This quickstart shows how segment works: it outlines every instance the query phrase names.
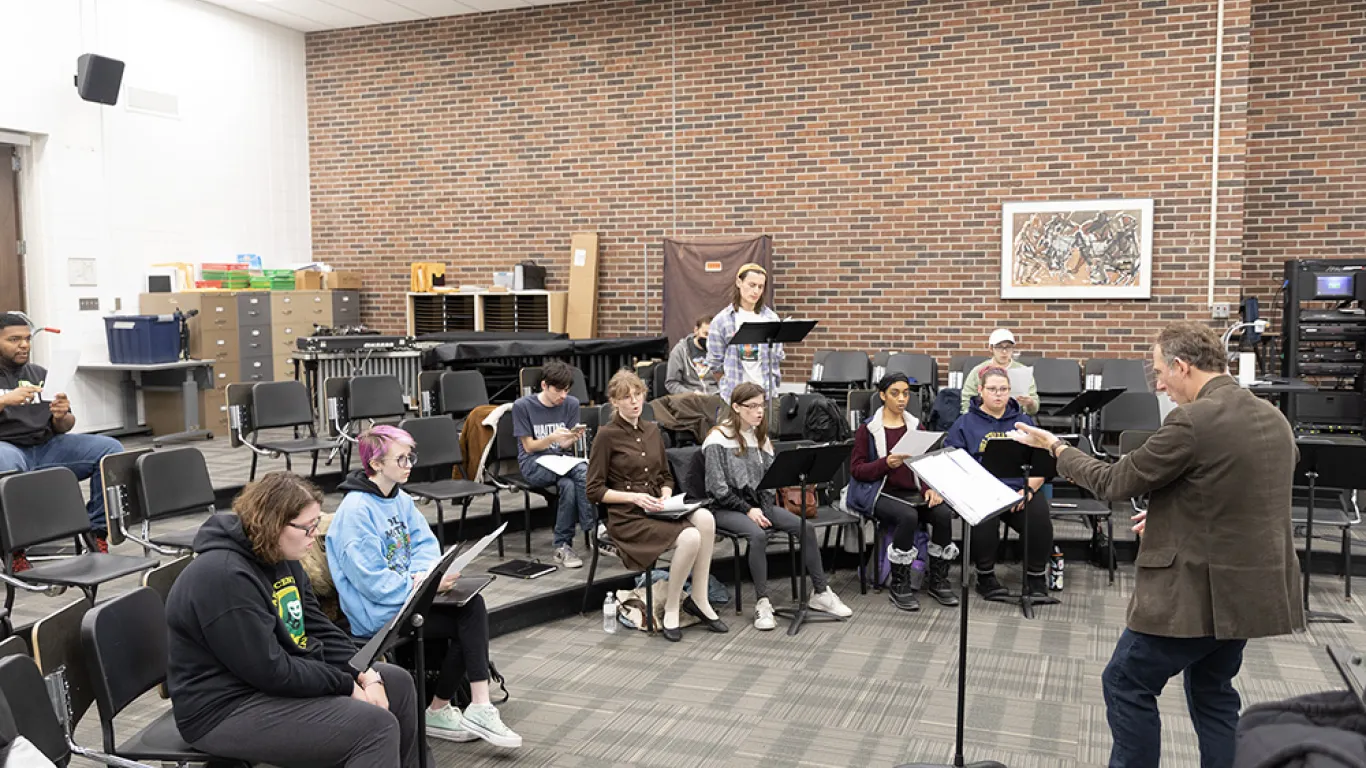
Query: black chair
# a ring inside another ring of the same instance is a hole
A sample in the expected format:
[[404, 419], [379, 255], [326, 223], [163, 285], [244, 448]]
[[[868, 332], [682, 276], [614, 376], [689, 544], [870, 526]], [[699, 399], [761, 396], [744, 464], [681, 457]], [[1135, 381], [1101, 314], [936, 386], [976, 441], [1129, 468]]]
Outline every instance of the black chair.
[[[316, 477], [319, 452], [333, 450], [335, 441], [317, 436], [314, 415], [308, 392], [302, 382], [292, 381], [255, 382], [251, 389], [250, 429], [242, 429], [241, 441], [253, 449], [248, 481], [255, 479], [259, 455], [262, 451], [285, 456], [287, 470], [292, 471], [292, 455], [310, 453], [313, 461], [309, 477]], [[289, 439], [260, 439], [259, 430], [285, 427], [294, 428], [307, 427], [308, 436]], [[251, 439], [246, 436], [249, 431]]]
[[[587, 613], [590, 593], [594, 584], [600, 555], [598, 529], [605, 526], [608, 516], [606, 504], [595, 504], [595, 522], [589, 535], [591, 556], [581, 608], [581, 613]], [[643, 571], [637, 572], [644, 575], [646, 599], [645, 620], [648, 634], [655, 634], [653, 593], [653, 584], [650, 580], [651, 573], [655, 570], [658, 560], [651, 562]]]
[[152, 533], [145, 527], [152, 520], [191, 513], [214, 512], [216, 502], [215, 494], [203, 454], [197, 448], [186, 447], [143, 454], [136, 461], [138, 479], [137, 489], [144, 520], [144, 538], [152, 544], [182, 551], [191, 551], [198, 528], [163, 534]]
[[356, 438], [350, 429], [358, 422], [374, 422], [384, 419], [400, 419], [407, 415], [408, 406], [403, 393], [402, 386], [397, 377], [390, 375], [355, 376], [347, 380], [344, 392], [337, 407], [335, 425], [343, 441], [342, 459], [343, 473], [349, 472], [352, 445]]
[[1041, 415], [1037, 418], [1041, 426], [1075, 428], [1075, 420], [1071, 417], [1058, 417], [1043, 415], [1042, 411], [1048, 411], [1065, 405], [1083, 391], [1082, 370], [1078, 360], [1040, 357], [1032, 359], [1025, 363], [1033, 367], [1033, 375], [1038, 393]]
[[1097, 389], [1101, 388], [1101, 379], [1106, 358], [1093, 358], [1086, 360], [1083, 364], [1083, 372], [1085, 383], [1087, 389]]
[[948, 387], [953, 388], [961, 388], [967, 376], [976, 366], [991, 358], [984, 356], [972, 356], [953, 356], [950, 360]]
[[770, 417], [770, 437], [775, 440], [799, 440], [804, 436], [807, 411], [819, 395], [814, 393], [789, 393], [779, 396], [776, 417]]
[[[836, 495], [848, 483], [848, 469], [847, 464], [830, 483], [813, 486], [821, 503], [817, 506], [817, 516], [807, 519], [807, 526], [819, 536], [823, 530], [822, 549], [831, 546], [830, 533], [835, 532], [834, 545], [837, 549], [842, 546], [844, 533], [850, 529], [854, 530], [857, 540], [858, 550], [861, 554], [867, 550], [862, 522], [863, 518], [830, 505], [821, 499], [825, 494]], [[773, 440], [774, 452], [780, 452], [795, 447], [810, 446], [812, 442], [804, 440]], [[864, 560], [860, 554], [858, 568], [861, 595], [867, 593], [867, 573]], [[827, 574], [833, 574], [835, 570], [833, 560]]]
[[[1104, 535], [1106, 554], [1103, 558], [1108, 575], [1109, 583], [1113, 585], [1115, 578], [1115, 557], [1113, 531], [1113, 510], [1109, 501], [1096, 498], [1093, 494], [1063, 478], [1055, 478], [1051, 481], [1053, 496], [1050, 505], [1050, 517], [1057, 519], [1067, 519], [1079, 521], [1092, 531], [1094, 545], [1096, 536]], [[1077, 448], [1094, 457], [1096, 453], [1086, 436], [1080, 436], [1077, 442]], [[1103, 521], [1105, 530], [1102, 535], [1100, 527]]]
[[[695, 446], [666, 449], [666, 455], [676, 486], [676, 492], [684, 494], [689, 499], [704, 500], [708, 498], [705, 483], [705, 465], [701, 447]], [[735, 602], [736, 614], [742, 613], [742, 602], [741, 593], [742, 579], [740, 549], [740, 541], [744, 536], [717, 528], [716, 533], [732, 542], [733, 551]]]
[[[461, 502], [461, 512], [456, 538], [463, 540], [463, 525], [473, 498], [485, 495], [492, 495], [492, 515], [495, 528], [502, 523], [501, 512], [496, 487], [462, 479], [451, 479], [452, 467], [461, 467], [463, 462], [459, 446], [459, 432], [453, 419], [448, 416], [405, 419], [399, 426], [414, 438], [417, 461], [412, 472], [439, 479], [407, 483], [402, 487], [410, 495], [435, 501], [438, 516], [437, 531], [440, 543], [445, 546], [443, 501]], [[498, 540], [499, 556], [503, 557], [503, 543], [501, 535]]]
[[508, 409], [500, 418], [495, 429], [493, 444], [489, 449], [485, 470], [491, 483], [498, 488], [522, 492], [524, 497], [525, 550], [528, 555], [532, 552], [530, 494], [534, 493], [542, 497], [551, 511], [555, 510], [558, 502], [558, 491], [556, 486], [535, 486], [529, 483], [517, 467], [518, 441], [513, 432], [512, 410]]
[[1107, 359], [1103, 362], [1101, 375], [1103, 388], [1123, 388], [1132, 393], [1149, 393], [1153, 390], [1150, 385], [1147, 370], [1147, 366], [1143, 360], [1116, 359]]
[[848, 392], [847, 407], [852, 422], [850, 426], [852, 431], [856, 430], [859, 424], [866, 420], [878, 406], [877, 393], [876, 389], [859, 389]]
[[[519, 375], [519, 385], [521, 394], [525, 396], [538, 393], [541, 388], [541, 366], [521, 368]], [[580, 369], [573, 367], [573, 382], [569, 390], [569, 394], [576, 398], [581, 405], [589, 403], [590, 399], [584, 375]]]
[[1115, 399], [1101, 409], [1099, 416], [1099, 430], [1102, 436], [1101, 450], [1107, 455], [1119, 452], [1118, 439], [1123, 431], [1136, 430], [1152, 432], [1160, 428], [1162, 423], [1159, 403], [1156, 394], [1144, 391], [1128, 391], [1118, 395]]
[[436, 413], [451, 416], [456, 419], [457, 427], [461, 426], [470, 412], [480, 406], [489, 404], [489, 400], [486, 383], [482, 374], [475, 370], [441, 372], [437, 386]]
[[[40, 592], [54, 586], [79, 588], [93, 604], [99, 584], [153, 568], [157, 563], [154, 559], [98, 553], [95, 549], [85, 503], [76, 476], [66, 467], [53, 467], [0, 478], [0, 545], [3, 549], [4, 581], [6, 586], [5, 613], [12, 614], [17, 589]], [[63, 539], [74, 539], [81, 554], [32, 564], [22, 575], [22, 579], [15, 577], [13, 557], [15, 551]]]
[[931, 394], [937, 389], [939, 372], [937, 362], [932, 356], [921, 353], [895, 353], [889, 357], [883, 371], [884, 375], [894, 373], [902, 373], [914, 381], [917, 387], [928, 388]]
[[844, 350], [826, 352], [822, 358], [814, 366], [812, 381], [808, 382], [808, 388], [832, 398], [844, 406], [849, 390], [869, 387], [871, 375], [871, 363], [868, 354], [862, 351]]
[[63, 725], [50, 701], [46, 682], [33, 658], [27, 655], [11, 655], [0, 658], [0, 697], [6, 702], [17, 734], [25, 737], [53, 764], [64, 767], [69, 764], [72, 753]]
[[104, 752], [129, 760], [180, 763], [205, 763], [215, 759], [193, 748], [180, 737], [172, 711], [168, 708], [121, 745], [116, 739], [115, 719], [131, 704], [144, 694], [162, 685], [167, 677], [168, 645], [164, 607], [161, 597], [152, 588], [142, 587], [95, 606], [86, 613], [81, 623], [81, 640], [89, 666], [91, 681], [100, 717]]

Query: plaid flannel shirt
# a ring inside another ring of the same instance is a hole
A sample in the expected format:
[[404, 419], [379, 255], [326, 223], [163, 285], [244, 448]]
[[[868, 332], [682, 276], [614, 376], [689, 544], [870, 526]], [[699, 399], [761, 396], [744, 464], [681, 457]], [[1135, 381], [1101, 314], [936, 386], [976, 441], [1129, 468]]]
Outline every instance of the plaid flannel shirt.
[[[740, 349], [729, 345], [730, 340], [738, 329], [737, 310], [731, 304], [717, 314], [711, 323], [707, 346], [707, 363], [710, 371], [721, 371], [723, 375], [720, 381], [720, 396], [728, 402], [733, 389], [745, 380], [743, 366], [740, 357]], [[786, 355], [781, 344], [760, 346], [760, 360], [764, 381], [764, 389], [770, 398], [776, 397], [781, 381], [780, 365]], [[770, 308], [765, 306], [759, 314], [764, 321], [779, 321], [779, 316]]]

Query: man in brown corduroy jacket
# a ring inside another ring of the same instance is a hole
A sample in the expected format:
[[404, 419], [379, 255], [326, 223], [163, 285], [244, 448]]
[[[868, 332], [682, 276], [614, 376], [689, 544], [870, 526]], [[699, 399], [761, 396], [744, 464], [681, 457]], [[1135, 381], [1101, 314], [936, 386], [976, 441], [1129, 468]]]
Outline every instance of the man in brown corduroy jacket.
[[1090, 457], [1043, 430], [1016, 424], [1020, 441], [1052, 451], [1058, 458], [1058, 472], [1107, 501], [1150, 494], [1148, 512], [1135, 516], [1135, 531], [1143, 534], [1126, 628], [1102, 676], [1112, 741], [1111, 768], [1155, 768], [1159, 765], [1161, 727], [1156, 699], [1172, 676], [1184, 672], [1188, 706], [1198, 736], [1202, 768], [1232, 767], [1240, 698], [1232, 684], [1248, 639], [1287, 634], [1304, 627], [1296, 554], [1292, 540], [1291, 490], [1298, 453], [1290, 424], [1275, 407], [1239, 386], [1226, 372], [1226, 350], [1210, 328], [1185, 321], [1164, 328], [1152, 350], [1157, 389], [1168, 392], [1179, 406], [1144, 444], [1113, 465]]

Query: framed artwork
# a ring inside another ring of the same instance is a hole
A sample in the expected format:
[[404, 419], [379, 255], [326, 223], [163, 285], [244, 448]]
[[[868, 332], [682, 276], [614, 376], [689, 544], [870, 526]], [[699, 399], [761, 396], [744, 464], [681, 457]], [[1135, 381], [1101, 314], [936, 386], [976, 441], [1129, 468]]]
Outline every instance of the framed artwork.
[[1051, 202], [1004, 202], [1000, 293], [1004, 299], [1073, 299], [1078, 298], [1147, 299], [1151, 297], [1152, 199], [1107, 199]]

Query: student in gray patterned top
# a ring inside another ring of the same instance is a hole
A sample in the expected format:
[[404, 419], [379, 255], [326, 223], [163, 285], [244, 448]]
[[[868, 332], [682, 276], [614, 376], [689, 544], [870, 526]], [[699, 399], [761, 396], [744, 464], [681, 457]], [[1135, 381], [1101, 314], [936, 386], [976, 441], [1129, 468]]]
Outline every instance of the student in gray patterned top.
[[[796, 535], [800, 529], [800, 520], [796, 515], [777, 505], [773, 491], [758, 491], [756, 487], [773, 461], [773, 446], [767, 435], [767, 414], [764, 389], [757, 384], [745, 382], [736, 386], [731, 394], [728, 407], [719, 424], [711, 430], [704, 442], [705, 474], [710, 507], [718, 529], [747, 536], [748, 563], [756, 594], [755, 629], [770, 630], [776, 627], [773, 607], [768, 596], [766, 548], [770, 529]], [[814, 530], [808, 527], [802, 551], [814, 587], [809, 608], [845, 617], [853, 613], [830, 588], [823, 568]]]

